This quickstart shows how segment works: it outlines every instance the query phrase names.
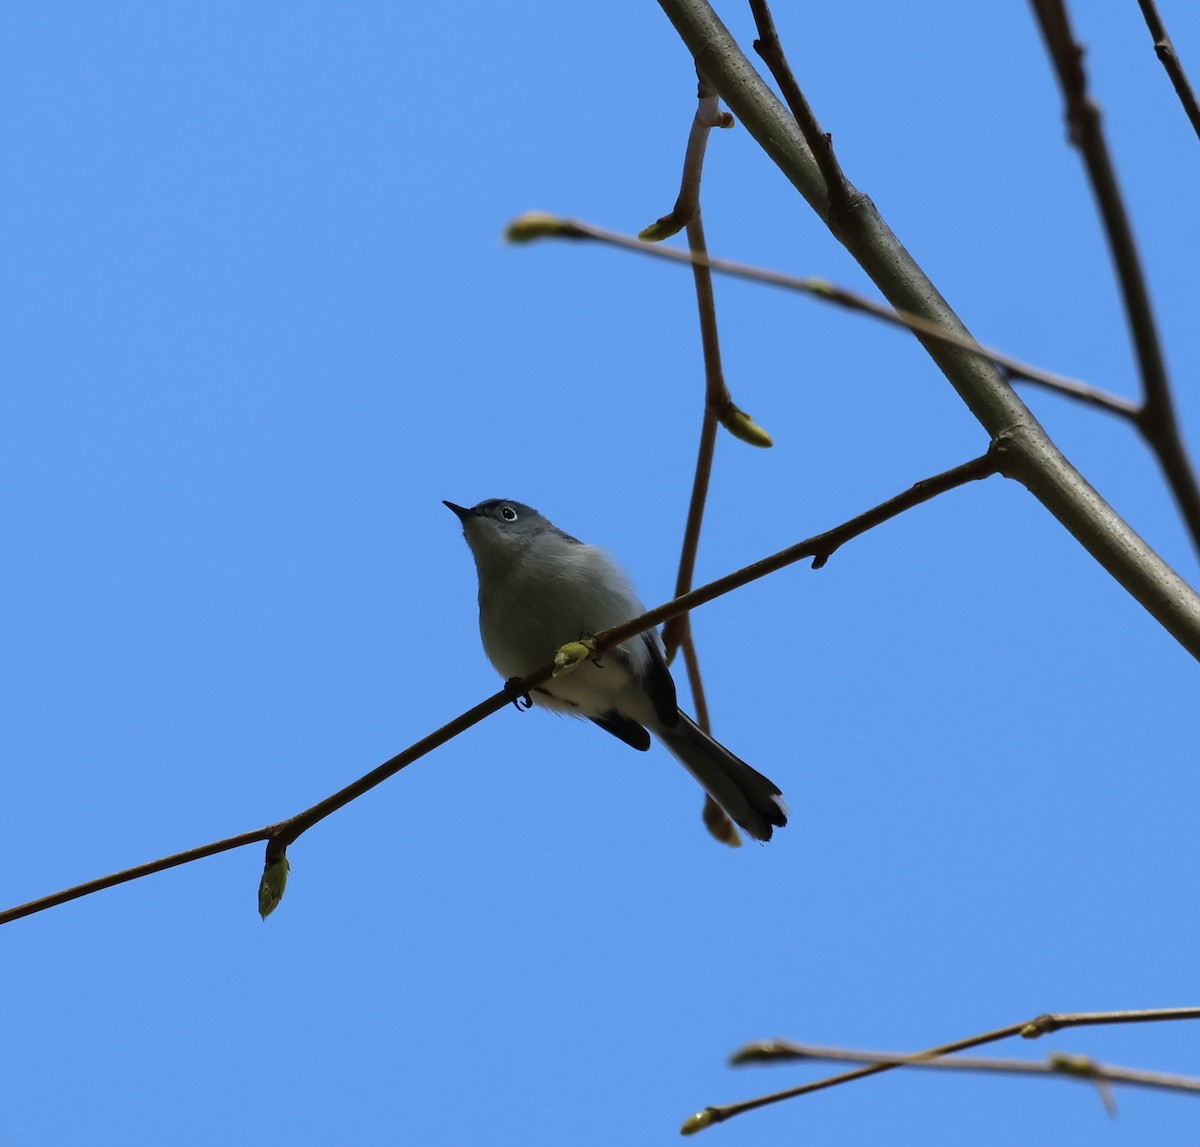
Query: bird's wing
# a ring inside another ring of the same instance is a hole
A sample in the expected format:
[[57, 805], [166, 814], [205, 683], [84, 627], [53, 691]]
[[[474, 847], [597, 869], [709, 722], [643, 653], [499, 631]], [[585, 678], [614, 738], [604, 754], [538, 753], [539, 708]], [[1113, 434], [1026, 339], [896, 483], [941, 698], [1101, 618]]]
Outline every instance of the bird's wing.
[[644, 751], [649, 749], [651, 742], [650, 734], [642, 725], [615, 712], [610, 712], [602, 716], [589, 718], [598, 726], [637, 750]]
[[653, 703], [657, 717], [663, 726], [673, 727], [679, 723], [679, 712], [675, 685], [666, 663], [661, 645], [655, 634], [647, 632], [641, 635], [648, 653], [641, 681], [643, 688]]

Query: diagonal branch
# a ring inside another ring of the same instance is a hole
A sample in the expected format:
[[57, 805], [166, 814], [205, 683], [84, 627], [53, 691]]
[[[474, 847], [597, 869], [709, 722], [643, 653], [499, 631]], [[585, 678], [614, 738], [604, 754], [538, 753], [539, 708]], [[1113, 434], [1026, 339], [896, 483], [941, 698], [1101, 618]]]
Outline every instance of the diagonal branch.
[[1079, 148], [1097, 204], [1117, 274], [1142, 381], [1144, 400], [1136, 421], [1141, 434], [1155, 454], [1196, 547], [1200, 551], [1200, 490], [1181, 436], [1165, 362], [1140, 257], [1103, 130], [1101, 110], [1088, 91], [1083, 47], [1074, 37], [1064, 0], [1032, 0], [1032, 5], [1063, 93], [1072, 144]]
[[1200, 1078], [1099, 1063], [1088, 1056], [1057, 1052], [1042, 1060], [956, 1055], [949, 1058], [930, 1059], [925, 1055], [800, 1044], [789, 1041], [771, 1041], [747, 1046], [730, 1058], [734, 1066], [788, 1062], [838, 1062], [951, 1071], [1066, 1078], [1095, 1083], [1110, 1115], [1117, 1114], [1107, 1085], [1117, 1083], [1147, 1088], [1200, 1094]]
[[[344, 788], [287, 820], [89, 881], [0, 912], [1, 925], [114, 886], [251, 843], [268, 841], [268, 864], [282, 858], [287, 845], [328, 816], [435, 749], [549, 679], [554, 671], [553, 661], [522, 680], [506, 683], [505, 687]], [[816, 535], [692, 591], [595, 636], [596, 657], [644, 631], [806, 558], [813, 558], [813, 569], [822, 567], [841, 545], [945, 492], [999, 472], [1002, 447], [995, 447], [980, 457], [915, 484], [907, 490], [828, 531]]]
[[1036, 367], [1002, 351], [981, 345], [967, 333], [950, 329], [916, 313], [897, 310], [818, 277], [802, 277], [721, 258], [662, 247], [581, 221], [538, 212], [524, 214], [511, 222], [505, 232], [509, 241], [525, 243], [544, 238], [591, 240], [655, 258], [680, 263], [702, 263], [715, 272], [789, 290], [872, 317], [956, 349], [980, 356], [1001, 368], [1008, 379], [1031, 382], [1126, 417], [1135, 417], [1140, 407], [1126, 399], [1083, 382]]
[[[1200, 596], [1139, 536], [1068, 461], [1000, 372], [975, 350], [965, 350], [918, 333], [927, 352], [992, 439], [1006, 438], [1005, 474], [1020, 481], [1079, 543], [1195, 657], [1200, 657]], [[658, 0], [698, 66], [742, 124], [816, 212], [823, 211], [825, 182], [792, 116], [760, 76], [706, 0]], [[865, 196], [861, 197], [835, 234], [896, 310], [915, 314], [962, 337], [970, 337], [964, 325]]]
[[1200, 104], [1183, 68], [1154, 0], [1137, 0], [1154, 41], [1155, 53], [1165, 69], [1196, 134], [1200, 138]]
[[831, 135], [823, 132], [816, 116], [795, 79], [781, 44], [767, 0], [749, 0], [759, 37], [753, 44], [755, 50], [764, 61], [778, 84], [787, 104], [803, 134], [825, 181], [828, 204], [828, 223], [836, 232], [842, 219], [854, 208], [857, 195], [843, 173], [833, 148]]
[[[767, 0], [749, 0], [760, 39], [753, 41], [755, 50], [768, 66], [798, 124], [824, 178], [829, 198], [828, 224], [836, 232], [840, 220], [854, 205], [854, 195], [834, 154], [831, 136], [823, 132], [812, 109], [793, 75], [777, 31]], [[1141, 405], [1073, 380], [1026, 376], [1009, 370], [1008, 381], [1029, 381], [1084, 403], [1096, 406], [1140, 425]], [[1140, 0], [1144, 8], [1154, 9], [1153, 0]], [[1160, 36], [1169, 44], [1163, 29]]]
[[[917, 1066], [950, 1055], [1017, 1036], [1033, 1039], [1054, 1031], [1078, 1027], [1200, 1019], [1200, 1008], [1174, 1008], [1111, 1012], [1073, 1013], [1050, 1013], [973, 1036], [932, 1047], [914, 1055], [880, 1060], [859, 1068], [788, 1089], [734, 1104], [708, 1107], [687, 1118], [681, 1130], [683, 1134], [689, 1135], [748, 1111], [862, 1079], [904, 1066]], [[759, 1052], [764, 1045], [751, 1045], [734, 1054], [733, 1063], [745, 1063], [764, 1058]]]
[[1012, 381], [1028, 382], [1077, 401], [1085, 405], [1090, 405], [1138, 424], [1142, 408], [1140, 404], [1124, 397], [1110, 393], [1087, 383], [1063, 377], [1051, 377], [1040, 375], [1022, 374], [1006, 369], [1006, 376]]

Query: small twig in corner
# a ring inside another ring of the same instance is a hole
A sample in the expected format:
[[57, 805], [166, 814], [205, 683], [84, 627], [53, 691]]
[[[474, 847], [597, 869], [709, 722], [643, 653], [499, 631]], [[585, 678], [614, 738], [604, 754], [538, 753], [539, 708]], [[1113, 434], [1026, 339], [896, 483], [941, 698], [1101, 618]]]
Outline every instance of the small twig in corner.
[[1044, 1060], [956, 1056], [930, 1059], [924, 1054], [900, 1053], [799, 1044], [788, 1041], [769, 1041], [765, 1043], [748, 1045], [730, 1058], [734, 1066], [789, 1062], [840, 1062], [928, 1069], [1034, 1076], [1056, 1076], [1096, 1083], [1103, 1103], [1111, 1116], [1117, 1113], [1107, 1084], [1117, 1083], [1166, 1090], [1200, 1093], [1200, 1079], [1191, 1077], [1099, 1063], [1090, 1057], [1060, 1052], [1052, 1053]]
[[[1064, 1028], [1200, 1019], [1200, 1008], [1173, 1008], [1114, 1012], [1046, 1014], [984, 1033], [930, 1048], [911, 1056], [882, 1057], [862, 1067], [799, 1086], [734, 1104], [708, 1107], [688, 1118], [681, 1129], [683, 1134], [689, 1135], [748, 1111], [862, 1079], [901, 1067], [922, 1066], [950, 1055], [1017, 1036], [1032, 1039]], [[1101, 1066], [1078, 1057], [1063, 1057], [1054, 1068], [1057, 1073], [1092, 1079], [1090, 1072]], [[764, 1050], [772, 1045], [755, 1044], [734, 1054], [734, 1063], [748, 1063], [771, 1058]], [[1170, 1087], [1174, 1090], [1200, 1090], [1200, 1082], [1177, 1076], [1183, 1086], [1173, 1087], [1168, 1081], [1174, 1077], [1160, 1076], [1152, 1086]]]
[[832, 136], [822, 131], [818, 120], [797, 82], [785, 55], [767, 0], [749, 0], [759, 36], [752, 46], [764, 61], [778, 84], [786, 102], [803, 134], [824, 179], [828, 204], [828, 222], [836, 233], [858, 198], [841, 169], [832, 146]]
[[1143, 402], [1135, 420], [1141, 434], [1156, 455], [1196, 549], [1200, 551], [1200, 490], [1181, 436], [1162, 349], [1138, 250], [1104, 135], [1100, 108], [1088, 91], [1083, 46], [1075, 39], [1064, 0], [1032, 0], [1032, 5], [1063, 94], [1072, 143], [1079, 148], [1094, 193], [1117, 274], [1142, 381]]
[[1154, 42], [1155, 52], [1167, 73], [1196, 134], [1200, 138], [1200, 104], [1190, 83], [1161, 17], [1153, 0], [1137, 0]]

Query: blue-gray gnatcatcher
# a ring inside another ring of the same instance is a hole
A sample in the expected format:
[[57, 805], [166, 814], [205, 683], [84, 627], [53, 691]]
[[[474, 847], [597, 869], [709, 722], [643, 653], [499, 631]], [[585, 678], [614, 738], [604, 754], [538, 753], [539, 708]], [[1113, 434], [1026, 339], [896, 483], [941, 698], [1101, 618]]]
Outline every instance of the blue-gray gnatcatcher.
[[[485, 653], [505, 679], [520, 678], [548, 663], [557, 648], [635, 617], [645, 611], [626, 575], [605, 553], [566, 534], [533, 509], [516, 501], [493, 499], [469, 508], [444, 502], [459, 518], [478, 570], [480, 627]], [[649, 749], [652, 731], [722, 808], [751, 837], [764, 841], [772, 836], [772, 826], [786, 825], [786, 811], [778, 787], [706, 734], [679, 708], [658, 632], [647, 631], [606, 653], [597, 664], [589, 660], [533, 690], [533, 700], [547, 708], [588, 719], [637, 750]]]

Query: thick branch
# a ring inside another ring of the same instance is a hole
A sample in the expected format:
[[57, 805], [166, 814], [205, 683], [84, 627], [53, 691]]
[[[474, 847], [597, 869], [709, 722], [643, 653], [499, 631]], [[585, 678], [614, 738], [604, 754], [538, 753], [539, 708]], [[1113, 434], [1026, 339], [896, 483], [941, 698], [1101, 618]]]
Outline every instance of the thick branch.
[[[1022, 482], [1062, 524], [1192, 655], [1200, 658], [1200, 597], [1139, 537], [1069, 463], [998, 370], [979, 356], [918, 334], [933, 359], [993, 440], [1003, 436], [1008, 444], [1004, 472]], [[699, 67], [729, 107], [817, 212], [824, 210], [825, 182], [792, 116], [757, 73], [706, 0], [659, 0]], [[835, 233], [896, 309], [914, 313], [966, 337], [969, 332], [867, 200], [861, 197]]]

